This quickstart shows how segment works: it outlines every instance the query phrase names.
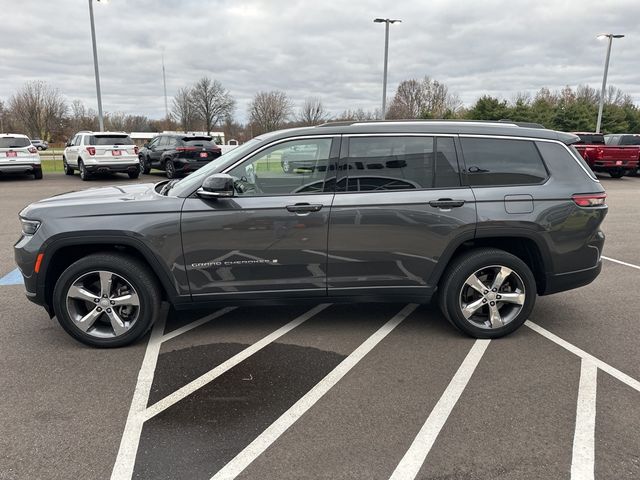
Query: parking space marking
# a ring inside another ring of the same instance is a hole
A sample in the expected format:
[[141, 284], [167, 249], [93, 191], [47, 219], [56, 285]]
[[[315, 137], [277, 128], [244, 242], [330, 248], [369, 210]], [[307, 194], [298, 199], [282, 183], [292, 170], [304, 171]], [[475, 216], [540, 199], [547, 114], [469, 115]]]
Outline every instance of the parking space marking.
[[147, 408], [143, 413], [144, 421], [147, 421], [217, 378], [229, 370], [298, 326], [311, 318], [332, 304], [321, 304], [316, 306], [280, 328], [243, 350], [226, 361], [204, 374]]
[[615, 259], [609, 257], [603, 256], [600, 257], [609, 261], [623, 265], [640, 270], [640, 266], [636, 265], [626, 262]]
[[163, 343], [200, 326], [210, 321], [219, 317], [236, 309], [238, 307], [226, 307], [219, 310], [196, 321], [190, 323], [184, 326], [170, 332], [164, 335], [161, 340]]
[[114, 467], [112, 471], [111, 480], [119, 480], [131, 478], [132, 476], [140, 438], [144, 421], [143, 414], [147, 404], [162, 341], [162, 336], [167, 316], [165, 312], [161, 319], [157, 321], [152, 330], [138, 377], [131, 404]]
[[576, 346], [564, 340], [547, 330], [533, 322], [528, 320], [524, 323], [530, 328], [546, 338], [578, 356], [593, 363], [596, 367], [604, 371], [615, 378], [639, 392], [640, 392], [640, 381], [635, 379], [603, 361], [595, 357]]
[[589, 360], [582, 358], [581, 363], [581, 369], [576, 414], [576, 421], [573, 445], [571, 472], [571, 480], [593, 480], [595, 469], [595, 433], [597, 382], [597, 366]]
[[22, 275], [19, 269], [17, 268], [0, 278], [0, 286], [19, 285], [24, 283]]
[[359, 346], [334, 369], [264, 431], [228, 463], [212, 477], [212, 480], [229, 480], [234, 479], [243, 471], [316, 403], [350, 371], [380, 342], [417, 308], [418, 304], [408, 304], [399, 312]]
[[420, 430], [409, 448], [391, 475], [390, 480], [413, 480], [419, 472], [426, 458], [439, 434], [474, 372], [491, 340], [477, 340], [472, 347]]

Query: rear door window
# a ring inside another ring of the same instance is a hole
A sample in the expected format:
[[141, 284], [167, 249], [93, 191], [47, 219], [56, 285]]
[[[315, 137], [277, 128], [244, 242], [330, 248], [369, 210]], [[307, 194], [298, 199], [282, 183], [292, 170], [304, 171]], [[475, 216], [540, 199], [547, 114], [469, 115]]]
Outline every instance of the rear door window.
[[467, 178], [470, 186], [499, 186], [533, 184], [539, 184], [547, 179], [548, 174], [538, 150], [533, 141], [504, 139], [460, 137], [467, 171]]
[[460, 181], [455, 148], [453, 138], [447, 137], [413, 136], [372, 136], [370, 137], [349, 137], [348, 158], [344, 159], [340, 168], [347, 171], [347, 191], [381, 191], [438, 188], [460, 187]]

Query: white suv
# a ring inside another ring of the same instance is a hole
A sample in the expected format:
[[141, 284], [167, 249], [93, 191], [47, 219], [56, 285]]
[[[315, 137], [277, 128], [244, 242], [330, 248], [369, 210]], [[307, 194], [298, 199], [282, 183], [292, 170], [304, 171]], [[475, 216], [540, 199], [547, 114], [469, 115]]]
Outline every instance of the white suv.
[[0, 134], [0, 174], [9, 173], [28, 173], [33, 174], [35, 179], [42, 179], [43, 177], [40, 157], [37, 150], [26, 135], [18, 134]]
[[67, 143], [63, 156], [63, 165], [66, 175], [73, 175], [75, 170], [79, 170], [81, 179], [87, 181], [93, 173], [108, 173], [119, 172], [128, 173], [129, 177], [133, 179], [138, 178], [140, 171], [140, 165], [138, 157], [138, 148], [133, 142], [127, 133], [121, 132], [99, 132], [83, 131], [78, 133]]

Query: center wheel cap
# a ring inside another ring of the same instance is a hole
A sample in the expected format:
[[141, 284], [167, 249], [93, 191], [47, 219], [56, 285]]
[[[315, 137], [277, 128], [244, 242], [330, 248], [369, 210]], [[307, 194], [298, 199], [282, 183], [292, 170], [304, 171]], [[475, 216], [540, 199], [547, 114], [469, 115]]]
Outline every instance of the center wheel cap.
[[110, 306], [110, 304], [109, 300], [105, 299], [103, 299], [99, 302], [102, 307], [106, 307], [105, 308]]

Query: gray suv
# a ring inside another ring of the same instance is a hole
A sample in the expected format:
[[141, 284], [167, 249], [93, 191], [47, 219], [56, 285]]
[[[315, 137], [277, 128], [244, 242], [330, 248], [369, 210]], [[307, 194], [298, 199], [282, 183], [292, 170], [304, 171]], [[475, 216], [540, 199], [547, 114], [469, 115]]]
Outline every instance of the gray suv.
[[[571, 144], [579, 140], [576, 135], [503, 123], [475, 122], [415, 121], [338, 123], [275, 132], [256, 137], [181, 180], [93, 189], [60, 195], [31, 204], [20, 213], [24, 233], [15, 246], [15, 257], [24, 277], [28, 299], [44, 307], [75, 339], [99, 347], [121, 346], [137, 340], [149, 330], [157, 316], [162, 299], [179, 309], [251, 302], [429, 301], [436, 297], [444, 315], [456, 328], [476, 338], [497, 338], [518, 329], [532, 311], [537, 295], [546, 295], [586, 285], [599, 275], [604, 236], [599, 228], [607, 212], [604, 189]], [[314, 167], [285, 172], [282, 167], [282, 156], [292, 151], [308, 151]]]

